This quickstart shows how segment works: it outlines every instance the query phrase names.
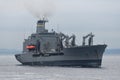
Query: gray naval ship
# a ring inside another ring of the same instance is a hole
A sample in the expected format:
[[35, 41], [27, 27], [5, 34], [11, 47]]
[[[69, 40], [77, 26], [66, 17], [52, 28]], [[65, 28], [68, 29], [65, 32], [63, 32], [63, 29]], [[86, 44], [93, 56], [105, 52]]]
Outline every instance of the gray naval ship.
[[[44, 19], [37, 21], [37, 26], [36, 33], [30, 34], [32, 35], [27, 38], [29, 39], [25, 39], [23, 43], [23, 52], [20, 54], [16, 54], [15, 56], [18, 61], [24, 65], [33, 65], [50, 66], [73, 66], [90, 67], [100, 67], [102, 62], [102, 57], [106, 47], [108, 46], [106, 44], [94, 45], [93, 44], [93, 39], [94, 35], [91, 33], [85, 36], [83, 36], [83, 40], [82, 45], [78, 46], [75, 42], [75, 35], [69, 36], [62, 33], [58, 33], [52, 30], [53, 31], [49, 32], [47, 31], [49, 30], [45, 29], [45, 23], [49, 21], [46, 20]], [[88, 40], [87, 45], [86, 43], [86, 39]]]

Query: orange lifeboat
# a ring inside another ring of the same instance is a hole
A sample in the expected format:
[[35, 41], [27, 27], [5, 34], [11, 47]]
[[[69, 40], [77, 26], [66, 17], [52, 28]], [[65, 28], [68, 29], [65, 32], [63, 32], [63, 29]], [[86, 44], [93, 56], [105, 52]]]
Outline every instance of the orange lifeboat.
[[28, 49], [35, 49], [35, 46], [33, 45], [29, 45], [25, 47]]

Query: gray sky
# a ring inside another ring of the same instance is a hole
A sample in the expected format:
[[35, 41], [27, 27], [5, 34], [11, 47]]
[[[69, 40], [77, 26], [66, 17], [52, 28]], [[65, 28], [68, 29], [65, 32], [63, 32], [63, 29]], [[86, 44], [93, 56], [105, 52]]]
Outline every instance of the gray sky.
[[[97, 44], [105, 43], [108, 44], [108, 48], [120, 48], [120, 0], [52, 0], [52, 5], [48, 3], [44, 5], [53, 8], [52, 10], [52, 16], [49, 17], [49, 23], [47, 23], [46, 28], [50, 29], [51, 31], [52, 27], [54, 30], [63, 32], [70, 35], [74, 33], [77, 37], [77, 41], [80, 45], [82, 42], [82, 36], [92, 32], [95, 34], [94, 43]], [[36, 21], [39, 19], [29, 12], [25, 6], [27, 1], [25, 3], [24, 1], [26, 0], [0, 0], [0, 45], [1, 45], [0, 48], [15, 49], [21, 49], [22, 51], [22, 44], [25, 38], [32, 33], [35, 33], [36, 27]], [[33, 5], [38, 5], [38, 3], [33, 3]], [[44, 8], [39, 7], [41, 8], [36, 8], [39, 10]], [[30, 1], [32, 0], [27, 0]]]

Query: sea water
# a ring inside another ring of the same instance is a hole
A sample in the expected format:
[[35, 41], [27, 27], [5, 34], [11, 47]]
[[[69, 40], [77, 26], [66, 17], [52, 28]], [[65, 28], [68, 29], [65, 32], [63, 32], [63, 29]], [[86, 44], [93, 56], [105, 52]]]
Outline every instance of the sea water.
[[24, 66], [22, 65], [17, 61], [16, 60], [14, 56], [15, 55], [0, 55], [0, 80], [120, 80], [120, 55], [104, 55], [103, 58], [102, 64], [101, 68], [89, 68], [73, 67], [57, 67], [41, 66]]

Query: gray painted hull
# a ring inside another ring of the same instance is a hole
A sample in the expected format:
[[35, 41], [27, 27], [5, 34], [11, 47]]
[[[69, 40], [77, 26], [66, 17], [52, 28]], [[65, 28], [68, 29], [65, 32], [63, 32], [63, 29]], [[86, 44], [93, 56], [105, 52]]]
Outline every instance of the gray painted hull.
[[53, 55], [37, 56], [33, 56], [33, 53], [16, 54], [15, 56], [17, 60], [23, 64], [28, 65], [34, 65], [49, 66], [80, 66], [95, 67], [99, 67], [101, 66], [102, 58], [104, 52], [106, 47], [106, 45], [95, 45], [91, 46], [82, 46], [70, 48], [64, 48], [63, 53], [65, 54], [61, 55]]

